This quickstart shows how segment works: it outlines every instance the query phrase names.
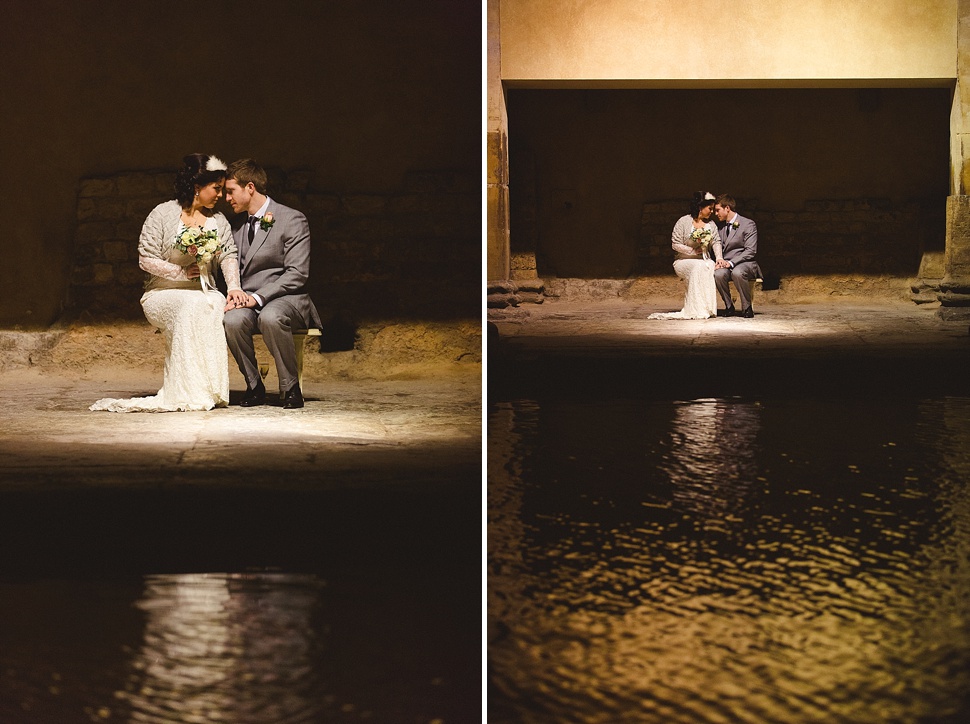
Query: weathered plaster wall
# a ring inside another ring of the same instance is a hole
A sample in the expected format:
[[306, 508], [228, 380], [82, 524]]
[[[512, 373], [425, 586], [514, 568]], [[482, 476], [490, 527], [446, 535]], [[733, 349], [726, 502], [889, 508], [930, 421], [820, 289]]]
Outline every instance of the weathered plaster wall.
[[[96, 5], [45, 0], [10, 0], [3, 4], [5, 33], [0, 48], [0, 157], [5, 161], [0, 185], [4, 222], [0, 227], [4, 304], [0, 306], [0, 326], [45, 326], [57, 317], [67, 297], [80, 179], [133, 172], [174, 170], [184, 153], [211, 152], [227, 160], [250, 155], [266, 166], [308, 172], [316, 189], [335, 195], [388, 197], [406, 194], [414, 173], [457, 173], [481, 177], [481, 5], [474, 0], [327, 0], [240, 1], [228, 4], [188, 2], [156, 3], [104, 0]], [[481, 304], [477, 288], [467, 285], [463, 294], [437, 292], [434, 280], [457, 274], [469, 280], [480, 278], [480, 203], [467, 216], [467, 229], [456, 237], [414, 243], [414, 234], [401, 234], [396, 256], [407, 253], [421, 277], [396, 281], [430, 297], [438, 293], [442, 313], [477, 316]], [[440, 245], [470, 246], [462, 263], [473, 267], [456, 269]], [[328, 260], [315, 251], [314, 266], [322, 271]], [[390, 297], [383, 313], [398, 314]], [[327, 230], [317, 225], [310, 233], [321, 237]]]
[[501, 0], [502, 76], [508, 82], [628, 81], [637, 84], [661, 84], [668, 81], [695, 82], [706, 87], [727, 80], [751, 80], [758, 86], [781, 80], [787, 86], [795, 79], [841, 81], [880, 79], [897, 83], [912, 79], [954, 79], [957, 60], [957, 0], [809, 0], [710, 0], [700, 3], [677, 0]]

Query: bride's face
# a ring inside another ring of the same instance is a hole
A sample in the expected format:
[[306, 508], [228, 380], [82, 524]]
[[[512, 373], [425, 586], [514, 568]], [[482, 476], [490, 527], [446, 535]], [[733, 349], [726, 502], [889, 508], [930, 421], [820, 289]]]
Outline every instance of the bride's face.
[[222, 195], [223, 189], [223, 181], [218, 181], [198, 188], [198, 201], [200, 205], [206, 208], [213, 208]]
[[703, 207], [699, 209], [698, 219], [702, 221], [708, 221], [711, 217], [713, 206], [709, 205]]

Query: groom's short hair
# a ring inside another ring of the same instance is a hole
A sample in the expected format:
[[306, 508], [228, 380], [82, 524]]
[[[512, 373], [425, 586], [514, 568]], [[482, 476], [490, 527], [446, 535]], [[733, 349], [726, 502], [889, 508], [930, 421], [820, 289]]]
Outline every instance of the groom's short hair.
[[267, 191], [267, 176], [263, 168], [251, 159], [240, 159], [230, 163], [226, 172], [227, 178], [234, 179], [243, 187], [252, 182], [257, 192], [265, 195]]
[[[726, 194], [721, 194], [716, 200], [716, 204], [734, 211], [736, 210], [736, 203], [735, 198], [731, 196]], [[231, 176], [231, 170], [230, 173]]]

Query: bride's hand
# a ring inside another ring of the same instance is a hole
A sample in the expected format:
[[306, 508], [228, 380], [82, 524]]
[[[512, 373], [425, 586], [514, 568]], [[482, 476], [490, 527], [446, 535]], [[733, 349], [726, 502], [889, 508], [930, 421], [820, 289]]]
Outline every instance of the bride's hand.
[[185, 267], [186, 278], [191, 279], [197, 279], [200, 275], [200, 270], [197, 262]]

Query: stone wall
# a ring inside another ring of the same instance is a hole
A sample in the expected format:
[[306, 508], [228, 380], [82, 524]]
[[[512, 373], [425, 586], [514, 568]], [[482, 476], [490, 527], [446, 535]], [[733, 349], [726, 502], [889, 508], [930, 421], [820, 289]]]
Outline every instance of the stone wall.
[[[738, 199], [739, 213], [755, 220], [759, 234], [758, 258], [764, 273], [776, 276], [811, 274], [859, 274], [916, 276], [924, 250], [943, 249], [942, 224], [936, 205], [909, 202], [895, 206], [885, 199], [835, 199], [806, 201], [802, 210], [782, 211], [759, 207], [758, 201]], [[670, 242], [673, 223], [684, 214], [684, 201], [645, 202], [641, 215], [640, 274], [669, 274], [672, 256]]]
[[[442, 319], [473, 318], [480, 316], [481, 242], [481, 196], [478, 177], [474, 172], [408, 172], [400, 189], [392, 193], [346, 194], [314, 188], [311, 172], [269, 170], [270, 196], [307, 214], [312, 242], [311, 294], [325, 319], [336, 317], [352, 322], [377, 319], [410, 318]], [[173, 172], [136, 171], [80, 180], [77, 203], [77, 217], [70, 283], [69, 312], [96, 318], [136, 319], [142, 316], [139, 301], [145, 275], [137, 266], [137, 241], [144, 219], [154, 206], [172, 197]], [[220, 201], [220, 210], [231, 216], [231, 210]]]

